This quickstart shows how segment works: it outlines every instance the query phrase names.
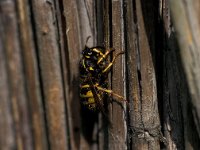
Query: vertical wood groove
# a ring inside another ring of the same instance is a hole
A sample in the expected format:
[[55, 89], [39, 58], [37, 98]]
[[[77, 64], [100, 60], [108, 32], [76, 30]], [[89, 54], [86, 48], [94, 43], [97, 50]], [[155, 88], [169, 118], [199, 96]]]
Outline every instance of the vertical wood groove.
[[[173, 150], [178, 149], [198, 149], [200, 141], [199, 134], [199, 108], [198, 98], [199, 94], [198, 79], [199, 62], [198, 41], [200, 19], [193, 20], [198, 17], [200, 3], [196, 0], [185, 0], [184, 3], [179, 0], [94, 0], [44, 0], [5, 0], [0, 2], [0, 119], [0, 149], [38, 150], [57, 149], [87, 150], [142, 149], [156, 150], [163, 149]], [[125, 53], [117, 58], [109, 74], [109, 88], [129, 101], [125, 102], [114, 96], [108, 98], [105, 105], [106, 116], [98, 112], [92, 112], [83, 107], [80, 103], [79, 92], [79, 64], [81, 53], [86, 44], [88, 47], [102, 46], [107, 49], [112, 48], [116, 49], [107, 60], [111, 61], [117, 53], [124, 51]], [[172, 24], [171, 15], [174, 19]], [[86, 39], [90, 36], [87, 44]]]

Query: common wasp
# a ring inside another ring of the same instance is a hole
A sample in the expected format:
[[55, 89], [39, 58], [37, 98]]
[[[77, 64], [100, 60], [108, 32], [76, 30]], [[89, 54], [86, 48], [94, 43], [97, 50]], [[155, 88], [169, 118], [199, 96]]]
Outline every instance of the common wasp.
[[118, 54], [114, 55], [111, 61], [109, 61], [109, 57], [115, 49], [112, 48], [108, 49], [99, 46], [90, 48], [86, 46], [85, 47], [82, 51], [82, 55], [79, 66], [80, 72], [80, 95], [82, 104], [86, 106], [89, 110], [103, 110], [105, 95], [112, 96], [114, 96], [121, 100], [125, 100], [123, 97], [113, 92], [112, 90], [108, 89], [108, 75], [117, 57], [124, 53], [125, 52], [116, 53]]

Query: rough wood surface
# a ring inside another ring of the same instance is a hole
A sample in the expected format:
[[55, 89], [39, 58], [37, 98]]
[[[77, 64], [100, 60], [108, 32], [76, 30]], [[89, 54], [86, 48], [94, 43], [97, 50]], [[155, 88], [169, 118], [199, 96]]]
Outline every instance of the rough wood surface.
[[34, 148], [37, 150], [42, 150], [47, 148], [47, 138], [45, 126], [44, 113], [43, 104], [41, 94], [41, 89], [39, 79], [38, 68], [38, 64], [36, 55], [36, 51], [35, 44], [33, 39], [34, 39], [32, 28], [31, 19], [29, 15], [31, 13], [30, 10], [30, 5], [29, 5], [27, 0], [21, 0], [23, 1], [18, 1], [17, 5], [17, 9], [19, 13], [19, 25], [21, 44], [22, 54], [23, 58], [25, 75], [26, 81], [27, 93], [27, 97], [29, 100], [30, 109], [31, 113], [33, 136], [34, 144], [35, 142]]
[[[11, 108], [7, 109], [10, 110], [12, 115], [11, 128], [14, 132], [14, 138], [16, 139], [13, 144], [11, 139], [11, 147], [13, 148], [30, 150], [34, 148], [33, 145], [32, 133], [31, 129], [32, 125], [31, 124], [30, 113], [26, 94], [24, 72], [22, 54], [21, 56], [21, 51], [19, 35], [19, 31], [17, 19], [16, 6], [13, 1], [1, 1], [0, 5], [1, 15], [1, 21], [2, 41], [4, 48], [4, 57], [6, 61], [6, 68], [7, 78], [8, 88], [9, 100], [7, 99]], [[8, 113], [8, 120], [9, 118], [9, 111]], [[15, 143], [17, 145], [12, 145]], [[7, 146], [9, 145], [5, 145], [5, 147]]]
[[[200, 74], [200, 60], [199, 62], [200, 54], [200, 42], [199, 44], [200, 37], [199, 10], [200, 2], [195, 0], [189, 1], [187, 0], [183, 2], [179, 0], [175, 1], [169, 1], [169, 3], [171, 8], [173, 21], [174, 21], [174, 25], [176, 30], [176, 34], [180, 49], [179, 54], [181, 57], [181, 65], [183, 69], [183, 75], [190, 93], [188, 97], [181, 100], [183, 103], [184, 131], [185, 141], [185, 149], [194, 149], [198, 147], [198, 142], [199, 138], [196, 134], [200, 135], [199, 120], [200, 122], [200, 102], [199, 104], [200, 92], [199, 76]], [[196, 127], [193, 126], [195, 121]]]
[[181, 74], [181, 70], [178, 68], [180, 59], [178, 59], [177, 55], [178, 49], [176, 41], [174, 35], [174, 31], [172, 30], [170, 14], [168, 4], [167, 2], [163, 3], [163, 15], [162, 13], [163, 21], [165, 26], [163, 35], [164, 37], [164, 42], [165, 44], [163, 48], [163, 102], [163, 121], [164, 135], [167, 139], [168, 143], [167, 148], [171, 150], [172, 149], [184, 149], [183, 126], [182, 127], [183, 122], [181, 102], [182, 101], [188, 96], [187, 93], [187, 89], [183, 94], [184, 86], [184, 82], [181, 82], [182, 78], [183, 77], [178, 75]]
[[154, 3], [148, 5], [147, 2], [143, 1], [136, 0], [135, 2], [127, 1], [127, 18], [126, 22], [127, 28], [127, 48], [128, 52], [127, 56], [127, 60], [128, 68], [127, 66], [128, 78], [128, 95], [130, 102], [130, 127], [132, 133], [131, 138], [131, 145], [133, 149], [159, 149], [160, 145], [159, 146], [160, 130], [160, 125], [158, 112], [157, 99], [157, 93], [156, 84], [155, 71], [153, 59], [152, 54], [155, 50], [155, 46], [154, 42], [155, 38], [155, 30], [150, 30], [153, 26], [156, 20], [155, 15], [157, 13], [149, 11], [155, 7]]
[[179, 62], [180, 60], [177, 55], [178, 53], [177, 41], [176, 41], [173, 29], [169, 7], [169, 5], [167, 1], [163, 1], [163, 2], [160, 6], [162, 10], [161, 17], [163, 21], [163, 32], [161, 36], [163, 36], [163, 42], [164, 44], [162, 48], [163, 66], [163, 84], [163, 103], [163, 115], [162, 119], [163, 123], [164, 135], [166, 138], [168, 142], [167, 149], [171, 150], [180, 149], [184, 149], [184, 137], [183, 133], [184, 130], [182, 125], [183, 123], [182, 109], [181, 105], [182, 101], [188, 97], [186, 88], [185, 92], [181, 92], [184, 90], [184, 82], [180, 81], [182, 80], [182, 76], [180, 76], [181, 72], [179, 68]]
[[192, 115], [194, 115], [199, 134], [200, 135], [199, 123], [200, 117], [200, 105], [199, 101], [200, 93], [200, 86], [199, 82], [200, 74], [200, 60], [199, 62], [200, 54], [200, 42], [199, 44], [200, 36], [200, 27], [198, 21], [198, 16], [195, 12], [195, 5], [199, 3], [200, 2], [194, 1], [191, 2], [187, 1], [183, 2], [178, 0], [179, 1], [170, 1], [170, 4], [174, 20], [178, 19], [179, 20], [174, 22], [177, 32], [178, 40], [180, 48], [181, 49], [180, 54], [182, 58], [182, 62], [185, 69], [186, 75], [188, 82], [190, 93], [192, 97], [192, 101], [194, 109], [193, 108], [194, 114]]
[[54, 1], [32, 1], [32, 7], [34, 23], [35, 29], [38, 57], [40, 75], [43, 98], [43, 101], [45, 105], [46, 122], [47, 126], [48, 143], [51, 149], [68, 149], [67, 138], [67, 126], [65, 118], [66, 118], [65, 101], [61, 68], [60, 54], [58, 33], [57, 24], [56, 7]]
[[[127, 103], [125, 101], [121, 100], [121, 106], [120, 104], [114, 101], [112, 102], [112, 106], [110, 110], [110, 119], [112, 123], [112, 127], [109, 131], [109, 142], [110, 140], [108, 147], [109, 150], [122, 149], [127, 149], [126, 141], [127, 137], [127, 133], [126, 118], [126, 105]], [[113, 57], [118, 53], [123, 51], [125, 52], [124, 33], [124, 29], [123, 8], [123, 2], [119, 0], [113, 0], [111, 3], [112, 10], [111, 14], [112, 14], [110, 21], [113, 23], [109, 26], [111, 26], [112, 32], [111, 30], [112, 35], [110, 35], [112, 40], [112, 42], [111, 46], [116, 49], [115, 50], [114, 54], [113, 52]], [[112, 80], [112, 91], [124, 97], [125, 79], [125, 62], [124, 57], [125, 59], [125, 54], [121, 54], [116, 60], [113, 66], [112, 75], [111, 82]], [[120, 101], [119, 97], [117, 101]], [[113, 100], [116, 99], [115, 97]]]
[[[30, 0], [5, 0], [0, 2], [0, 119], [0, 149], [38, 150], [55, 149], [90, 150], [138, 149], [153, 150], [166, 149], [170, 150], [179, 149], [198, 149], [200, 141], [195, 122], [198, 126], [199, 108], [198, 98], [199, 90], [198, 82], [199, 72], [199, 50], [199, 41], [198, 43], [200, 19], [192, 19], [199, 10], [200, 3], [196, 0], [192, 0], [192, 3], [183, 3], [179, 0], [173, 1], [168, 5], [169, 0], [95, 0], [60, 0], [56, 1], [50, 0]], [[104, 46], [108, 49], [115, 48], [115, 52], [110, 56], [110, 60], [119, 52], [124, 51], [125, 53], [117, 58], [109, 75], [109, 88], [115, 93], [124, 97], [128, 102], [122, 101], [116, 97], [108, 97], [105, 107], [106, 114], [90, 111], [80, 105], [79, 90], [79, 60], [85, 45], [89, 47], [98, 46]], [[180, 62], [179, 49], [174, 35], [178, 33], [183, 63]], [[175, 32], [170, 15], [174, 16]], [[172, 14], [169, 13], [170, 5], [172, 9]], [[192, 96], [193, 107], [190, 102]], [[187, 68], [185, 74], [183, 68]], [[90, 35], [89, 41], [85, 42]]]
[[[12, 148], [16, 147], [16, 142], [14, 138], [15, 138], [15, 132], [13, 128], [14, 125], [12, 113], [12, 109], [10, 103], [11, 103], [10, 99], [10, 95], [8, 81], [9, 81], [8, 74], [6, 67], [7, 65], [7, 61], [5, 55], [4, 42], [5, 42], [3, 34], [3, 19], [1, 14], [0, 25], [0, 35], [1, 33], [0, 40], [0, 101], [0, 125], [0, 141], [1, 149], [14, 149]], [[0, 4], [0, 8], [5, 5], [1, 3]], [[3, 15], [2, 11], [1, 12]]]

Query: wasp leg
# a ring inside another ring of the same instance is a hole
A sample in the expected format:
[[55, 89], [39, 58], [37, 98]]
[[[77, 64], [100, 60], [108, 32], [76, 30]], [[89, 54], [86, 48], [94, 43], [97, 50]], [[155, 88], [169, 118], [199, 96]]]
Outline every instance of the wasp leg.
[[112, 52], [116, 50], [113, 48], [111, 48], [105, 52], [105, 55], [104, 53], [98, 61], [97, 64], [99, 64], [102, 60], [107, 58], [107, 56]]
[[111, 90], [103, 88], [99, 86], [95, 86], [97, 89], [106, 93], [110, 94], [119, 98], [120, 100], [127, 101], [124, 97], [119, 95], [115, 93]]
[[[97, 89], [106, 93], [113, 95], [121, 99], [121, 100], [123, 100], [123, 101], [128, 101], [122, 96], [119, 95], [113, 92], [112, 90], [106, 89], [99, 86], [98, 86], [98, 84], [94, 85]], [[87, 84], [86, 85], [81, 86], [81, 88], [89, 88], [91, 86]], [[87, 94], [84, 97], [86, 97]], [[92, 93], [91, 93], [92, 94]], [[92, 96], [93, 96], [93, 95]]]
[[93, 49], [90, 50], [94, 52], [95, 52], [101, 56], [105, 55], [97, 48], [93, 48]]
[[119, 55], [124, 54], [124, 52], [119, 52], [121, 53], [116, 54], [112, 60], [109, 64], [102, 72], [103, 73], [108, 72], [110, 68], [111, 68], [114, 63], [114, 62]]
[[[89, 84], [85, 84], [85, 85], [80, 86], [80, 88], [89, 88], [91, 86]], [[97, 85], [99, 84], [94, 84]]]
[[83, 57], [82, 62], [83, 66], [86, 70], [85, 60]]

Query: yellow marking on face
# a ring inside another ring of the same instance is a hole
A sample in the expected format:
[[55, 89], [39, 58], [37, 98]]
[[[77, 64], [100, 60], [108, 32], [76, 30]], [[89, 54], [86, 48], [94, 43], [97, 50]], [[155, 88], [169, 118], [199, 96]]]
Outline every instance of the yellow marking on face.
[[86, 55], [85, 56], [86, 58], [90, 58], [90, 56]]
[[91, 67], [89, 67], [89, 70], [93, 71], [94, 69]]
[[87, 84], [82, 86], [80, 87], [82, 88], [87, 88], [91, 87]]

